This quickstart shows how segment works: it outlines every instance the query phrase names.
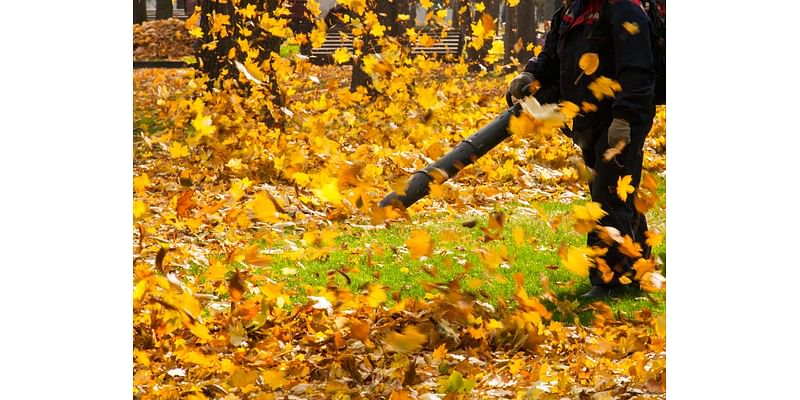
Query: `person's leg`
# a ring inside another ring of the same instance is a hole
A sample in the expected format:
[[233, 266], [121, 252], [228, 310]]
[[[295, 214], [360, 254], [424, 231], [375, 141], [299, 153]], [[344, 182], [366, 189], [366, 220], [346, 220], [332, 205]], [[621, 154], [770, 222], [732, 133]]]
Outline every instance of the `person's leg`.
[[[650, 250], [645, 241], [645, 233], [647, 225], [645, 216], [636, 210], [633, 201], [635, 193], [629, 194], [624, 202], [617, 195], [617, 185], [620, 178], [631, 175], [630, 185], [637, 189], [641, 178], [644, 141], [652, 123], [631, 125], [631, 141], [620, 154], [607, 162], [603, 160], [604, 153], [608, 150], [607, 132], [603, 133], [595, 145], [594, 154], [596, 159], [595, 168], [596, 175], [591, 185], [592, 201], [599, 203], [608, 214], [599, 220], [601, 226], [610, 226], [617, 229], [623, 237], [627, 235], [641, 247], [641, 257], [649, 257]], [[604, 242], [596, 232], [590, 232], [587, 238], [587, 245], [609, 249], [603, 259], [614, 273], [613, 278], [608, 282], [603, 282], [601, 270], [594, 268], [590, 269], [590, 281], [593, 286], [602, 286], [608, 289], [619, 285], [619, 278], [624, 275], [632, 275], [632, 265], [640, 257], [631, 257], [622, 253], [617, 245]]]

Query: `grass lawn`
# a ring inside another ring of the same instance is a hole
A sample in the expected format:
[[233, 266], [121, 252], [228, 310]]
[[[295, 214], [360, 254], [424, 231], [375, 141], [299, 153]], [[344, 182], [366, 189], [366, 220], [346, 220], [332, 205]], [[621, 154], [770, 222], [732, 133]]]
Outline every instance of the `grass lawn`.
[[[277, 256], [268, 268], [278, 275], [286, 275], [289, 286], [300, 290], [306, 285], [323, 286], [333, 279], [336, 286], [349, 286], [354, 292], [372, 283], [381, 283], [397, 296], [426, 296], [425, 283], [444, 283], [457, 278], [462, 288], [474, 293], [483, 301], [498, 304], [498, 299], [511, 300], [515, 292], [514, 274], [520, 274], [524, 279], [524, 288], [529, 295], [542, 294], [541, 277], [547, 276], [551, 287], [561, 300], [576, 300], [576, 296], [589, 289], [588, 279], [575, 276], [561, 267], [557, 252], [561, 245], [580, 246], [585, 243], [585, 236], [576, 232], [568, 218], [572, 205], [556, 202], [543, 202], [536, 205], [546, 212], [549, 222], [561, 215], [563, 221], [554, 228], [531, 207], [519, 204], [506, 204], [497, 209], [507, 215], [502, 233], [497, 240], [484, 241], [485, 234], [481, 227], [487, 227], [487, 212], [480, 215], [465, 215], [454, 218], [442, 215], [413, 218], [411, 222], [396, 223], [385, 229], [370, 229], [351, 227], [349, 231], [342, 231], [336, 239], [337, 250], [317, 260], [301, 262]], [[661, 293], [651, 295], [649, 300], [642, 292], [635, 291], [607, 302], [614, 311], [629, 315], [642, 308], [650, 308], [655, 314], [665, 311], [665, 295]], [[414, 230], [426, 229], [434, 240], [433, 256], [419, 260], [411, 259], [406, 243]], [[665, 234], [665, 210], [657, 205], [648, 214], [649, 227]], [[586, 305], [576, 303], [578, 314], [584, 323], [590, 319], [591, 313]], [[504, 246], [506, 262], [499, 263], [498, 274], [489, 273], [488, 264], [496, 264]], [[666, 241], [652, 250], [666, 262]], [[659, 189], [662, 206], [665, 198], [665, 178], [659, 178]], [[518, 244], [520, 228], [524, 234], [522, 243]], [[475, 221], [474, 227], [467, 227], [462, 224]], [[514, 230], [518, 231], [518, 239], [514, 239]]]

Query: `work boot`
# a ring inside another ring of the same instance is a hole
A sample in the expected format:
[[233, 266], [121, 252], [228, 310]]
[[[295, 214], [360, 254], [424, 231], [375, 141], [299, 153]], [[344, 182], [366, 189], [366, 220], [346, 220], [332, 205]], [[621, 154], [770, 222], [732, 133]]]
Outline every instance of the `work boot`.
[[589, 291], [579, 296], [579, 299], [584, 300], [594, 300], [598, 299], [605, 298], [611, 295], [611, 288], [606, 286], [594, 285]]

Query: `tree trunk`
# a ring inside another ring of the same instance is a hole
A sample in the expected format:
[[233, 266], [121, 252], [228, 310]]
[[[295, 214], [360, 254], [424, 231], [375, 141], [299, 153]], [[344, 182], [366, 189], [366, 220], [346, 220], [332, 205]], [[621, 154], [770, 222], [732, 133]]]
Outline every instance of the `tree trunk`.
[[171, 0], [156, 0], [156, 19], [158, 20], [171, 18], [173, 15], [173, 8]]
[[[236, 49], [236, 39], [245, 39], [250, 41], [251, 47], [261, 49], [258, 58], [253, 61], [259, 64], [270, 59], [273, 53], [279, 54], [282, 38], [274, 36], [263, 30], [258, 22], [265, 11], [276, 11], [280, 5], [279, 0], [241, 0], [237, 9], [243, 9], [250, 5], [256, 5], [256, 16], [253, 20], [254, 24], [247, 23], [252, 33], [246, 38], [240, 34], [240, 29], [247, 22], [236, 12], [236, 8], [230, 0], [224, 3], [214, 0], [202, 0], [200, 4], [201, 9], [200, 26], [203, 31], [203, 37], [198, 45], [197, 54], [200, 64], [200, 69], [209, 76], [209, 89], [220, 87], [220, 81], [230, 77], [235, 78], [239, 76], [239, 72], [229, 55], [232, 49]], [[272, 98], [272, 105], [271, 109], [276, 110], [285, 105], [285, 100], [279, 85], [273, 67], [267, 71], [267, 86]], [[212, 14], [228, 15], [230, 23], [226, 28], [228, 34], [224, 36], [210, 33], [213, 23], [211, 19]], [[264, 120], [267, 125], [273, 125], [281, 123], [278, 118], [269, 110], [264, 110]], [[244, 63], [247, 55], [239, 51], [235, 51], [235, 59]], [[243, 90], [249, 92], [251, 86], [246, 84]], [[214, 48], [208, 47], [209, 43], [217, 43]]]
[[515, 7], [508, 8], [508, 17], [504, 39], [505, 45], [505, 58], [510, 62], [512, 57], [517, 59], [520, 64], [526, 63], [533, 54], [528, 48], [529, 44], [536, 44], [536, 29], [537, 25], [535, 9], [537, 1], [522, 1]]
[[147, 19], [146, 4], [145, 0], [133, 0], [133, 24], [139, 24], [146, 21]]
[[[408, 12], [412, 3], [408, 0], [371, 0], [367, 2], [367, 10], [371, 10], [378, 15], [378, 22], [386, 28], [384, 35], [387, 37], [399, 37], [409, 25], [397, 19], [399, 15]], [[369, 54], [378, 54], [382, 51], [378, 39], [365, 30], [364, 34], [360, 38], [362, 44], [361, 51], [361, 55], [355, 58], [352, 72], [350, 90], [355, 92], [359, 86], [366, 88], [371, 96], [377, 94], [373, 87], [371, 78], [363, 69], [363, 57]], [[414, 17], [412, 13], [410, 20], [412, 22]]]

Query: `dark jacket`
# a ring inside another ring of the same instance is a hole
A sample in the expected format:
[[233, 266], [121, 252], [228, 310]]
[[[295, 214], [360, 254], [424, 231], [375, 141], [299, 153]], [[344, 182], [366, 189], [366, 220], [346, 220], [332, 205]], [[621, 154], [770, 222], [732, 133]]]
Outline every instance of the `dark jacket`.
[[[597, 105], [599, 110], [575, 119], [575, 125], [590, 125], [598, 119], [622, 118], [633, 124], [652, 118], [654, 85], [655, 77], [651, 46], [650, 21], [637, 0], [572, 0], [569, 6], [560, 8], [554, 16], [541, 53], [527, 62], [525, 71], [532, 73], [542, 87], [536, 96], [539, 101], [550, 103], [560, 100], [571, 101], [580, 107], [584, 101]], [[598, 101], [588, 87], [599, 76], [605, 76], [617, 81], [622, 89], [613, 97]], [[584, 75], [578, 65], [581, 56], [586, 53], [596, 53], [599, 58], [599, 66], [592, 75]]]

